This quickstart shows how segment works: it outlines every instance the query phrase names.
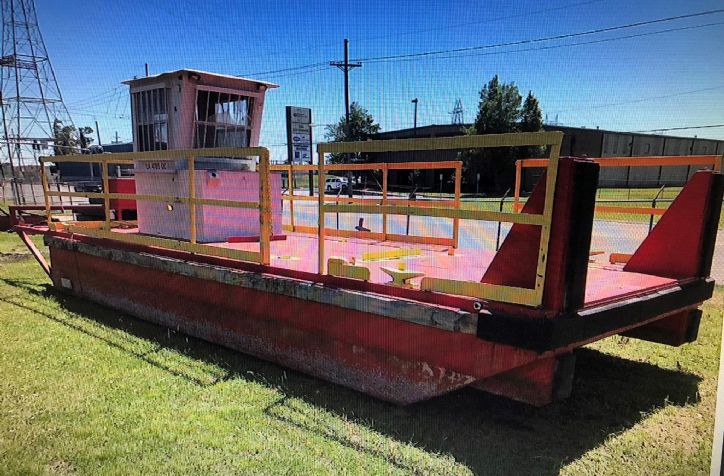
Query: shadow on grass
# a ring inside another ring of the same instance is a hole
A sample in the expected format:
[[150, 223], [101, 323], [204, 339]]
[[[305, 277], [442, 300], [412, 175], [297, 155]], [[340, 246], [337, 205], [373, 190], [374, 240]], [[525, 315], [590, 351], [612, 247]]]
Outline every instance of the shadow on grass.
[[[210, 386], [222, 380], [242, 379], [277, 388], [284, 396], [264, 410], [269, 417], [378, 458], [403, 469], [415, 471], [418, 463], [379, 438], [360, 437], [359, 432], [350, 432], [344, 421], [350, 421], [403, 444], [409, 443], [428, 452], [450, 456], [476, 473], [557, 474], [562, 466], [601, 444], [608, 438], [631, 427], [651, 413], [667, 405], [683, 406], [697, 401], [699, 377], [683, 372], [665, 369], [649, 364], [622, 359], [587, 349], [579, 349], [573, 393], [568, 400], [541, 408], [535, 408], [469, 389], [406, 407], [395, 406], [351, 390], [307, 376], [249, 356], [173, 332], [167, 329], [56, 291], [52, 287], [28, 281], [0, 278], [4, 282], [33, 294], [54, 299], [66, 310], [79, 316], [71, 318], [54, 316], [20, 299], [1, 298], [14, 305], [21, 306], [104, 341], [141, 359], [198, 385]], [[176, 351], [192, 359], [211, 364], [204, 367], [218, 369], [202, 377], [160, 363], [151, 356], [158, 349]], [[117, 329], [129, 334], [128, 339], [150, 341], [152, 351], [140, 353], [114, 338], [109, 338], [83, 323], [89, 321], [109, 329]]]

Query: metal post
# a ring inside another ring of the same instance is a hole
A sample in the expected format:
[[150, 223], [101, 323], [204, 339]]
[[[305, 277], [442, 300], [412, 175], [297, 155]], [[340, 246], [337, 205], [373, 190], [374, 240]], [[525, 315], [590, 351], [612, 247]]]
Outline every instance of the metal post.
[[291, 229], [293, 232], [295, 228], [294, 213], [294, 184], [293, 165], [290, 164], [288, 168], [289, 185], [288, 189], [290, 194], [289, 206], [290, 210], [290, 221]]
[[263, 148], [259, 157], [260, 181], [260, 248], [261, 260], [260, 264], [265, 265], [270, 265], [270, 244], [272, 232], [272, 214], [271, 189], [269, 154], [267, 150]]
[[324, 208], [325, 192], [325, 188], [324, 183], [325, 179], [324, 160], [324, 154], [319, 145], [317, 150], [318, 156], [318, 188], [319, 192], [318, 199], [318, 274], [325, 274], [324, 250], [325, 228]]
[[97, 119], [95, 122], [97, 138], [98, 142], [98, 145], [101, 146], [101, 138], [98, 123]]
[[[659, 190], [652, 201], [651, 208], [656, 208], [656, 204], [659, 197], [663, 192], [665, 188], [664, 184]], [[650, 214], [649, 229], [649, 233], [650, 233], [653, 227], [654, 214]]]
[[103, 189], [104, 206], [105, 222], [104, 226], [105, 230], [110, 232], [111, 228], [110, 221], [110, 206], [108, 169], [106, 161], [100, 160], [99, 162], [101, 166]]
[[47, 224], [49, 230], [54, 230], [52, 223], [50, 198], [48, 194], [49, 190], [47, 176], [45, 171], [44, 162], [41, 157], [40, 163], [41, 167], [40, 175], [41, 173], [41, 182], [43, 189], [46, 216]]
[[[500, 246], [501, 225], [502, 225], [501, 221], [498, 221], [497, 231], [496, 242], [496, 251], [498, 251]], [[510, 188], [508, 188], [501, 199], [499, 205], [499, 211], [502, 212], [504, 203], [510, 191]]]
[[[460, 209], [461, 199], [461, 193], [462, 171], [462, 164], [457, 164], [455, 171], [454, 194], [455, 196], [454, 201], [454, 205], [456, 209]], [[451, 252], [459, 247], [459, 218], [453, 218], [453, 246], [450, 250]]]
[[520, 160], [517, 160], [515, 164], [515, 182], [514, 191], [513, 208], [513, 212], [517, 213], [520, 209], [520, 195], [522, 175], [522, 164]]
[[383, 162], [382, 167], [382, 194], [383, 216], [383, 241], [387, 241], [388, 223], [388, 217], [385, 206], [388, 204], [388, 171], [387, 164]]
[[196, 205], [195, 169], [195, 157], [191, 156], [187, 157], [188, 165], [188, 190], [189, 200], [188, 205], [189, 213], [190, 235], [190, 241], [193, 245], [197, 243], [197, 228]]
[[[417, 138], [417, 120], [418, 102], [418, 98], [414, 98], [411, 102], [414, 104], [413, 125], [413, 138]], [[412, 152], [412, 162], [416, 162], [416, 152], [414, 149]], [[413, 172], [413, 182], [415, 177], [414, 173], [414, 169]]]

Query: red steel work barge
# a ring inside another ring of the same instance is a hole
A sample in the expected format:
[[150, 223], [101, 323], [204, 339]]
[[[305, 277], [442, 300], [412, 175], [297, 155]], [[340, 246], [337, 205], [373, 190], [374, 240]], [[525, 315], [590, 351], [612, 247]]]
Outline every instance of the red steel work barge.
[[[576, 348], [611, 335], [620, 334], [676, 346], [695, 340], [701, 314], [697, 306], [712, 296], [714, 281], [709, 277], [722, 199], [720, 157], [625, 158], [631, 166], [698, 164], [714, 169], [697, 171], [664, 213], [636, 251], [616, 264], [596, 264], [589, 259], [599, 165], [591, 159], [558, 158], [562, 133], [551, 132], [443, 138], [318, 144], [318, 154], [525, 146], [548, 147], [546, 170], [520, 212], [509, 213], [460, 207], [460, 163], [369, 164], [270, 166], [267, 149], [193, 149], [96, 156], [52, 157], [42, 161], [101, 162], [105, 187], [101, 193], [55, 192], [45, 187], [47, 224], [23, 225], [20, 208], [13, 209], [15, 228], [46, 268], [56, 288], [144, 319], [400, 404], [408, 404], [469, 386], [538, 405], [569, 395]], [[291, 221], [284, 224], [281, 236], [274, 233], [273, 177], [298, 170], [316, 169], [321, 185], [330, 171], [379, 169], [383, 179], [381, 198], [350, 198], [326, 195], [323, 187], [316, 198], [293, 194], [283, 195]], [[200, 180], [213, 180], [211, 171], [194, 166], [210, 154], [227, 159], [257, 157], [258, 190], [259, 201], [237, 201], [198, 193]], [[157, 165], [166, 160], [189, 165], [175, 172], [186, 189], [175, 196], [146, 193], [112, 193], [114, 179], [107, 176], [112, 164]], [[387, 174], [392, 169], [454, 168], [456, 192], [454, 200], [409, 201], [387, 195]], [[203, 243], [199, 240], [202, 209], [254, 210], [258, 235]], [[153, 203], [188, 216], [189, 237], [153, 236], [142, 231], [141, 202]], [[106, 219], [98, 222], [59, 221], [52, 199], [67, 195], [103, 199]], [[499, 221], [513, 223], [497, 252], [484, 250], [481, 243], [459, 243], [460, 221]], [[394, 217], [407, 216], [452, 223], [452, 238], [392, 233]], [[381, 217], [383, 230], [340, 230], [329, 225], [330, 215]], [[138, 221], [113, 220], [114, 204], [131, 199], [140, 206]], [[294, 203], [317, 212], [317, 227], [294, 223]], [[28, 234], [42, 234], [50, 250], [51, 266], [47, 265], [28, 238]]]

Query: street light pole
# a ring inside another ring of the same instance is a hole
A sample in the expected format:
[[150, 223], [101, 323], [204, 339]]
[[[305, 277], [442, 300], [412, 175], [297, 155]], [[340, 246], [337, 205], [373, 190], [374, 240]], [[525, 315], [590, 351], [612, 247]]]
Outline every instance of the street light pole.
[[411, 102], [414, 104], [414, 108], [413, 127], [413, 136], [416, 137], [417, 127], [417, 120], [418, 102], [418, 98], [414, 98]]
[[[417, 122], [418, 102], [418, 98], [414, 98], [411, 102], [414, 104], [413, 125], [413, 138], [417, 138]], [[412, 156], [412, 161], [415, 162], [416, 158], [416, 154], [414, 150], [413, 149]], [[413, 182], [414, 180], [414, 169], [413, 171]]]

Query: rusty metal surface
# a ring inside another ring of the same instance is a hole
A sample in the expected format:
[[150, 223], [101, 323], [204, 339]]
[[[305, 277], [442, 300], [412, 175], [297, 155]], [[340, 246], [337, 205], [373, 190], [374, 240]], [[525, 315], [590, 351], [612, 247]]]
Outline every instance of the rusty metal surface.
[[244, 271], [146, 254], [102, 247], [58, 238], [46, 237], [45, 242], [47, 246], [62, 248], [111, 260], [191, 277], [249, 288], [268, 293], [277, 294], [336, 306], [345, 309], [374, 313], [383, 316], [403, 320], [450, 331], [475, 335], [477, 328], [477, 317], [475, 313], [364, 292], [326, 286], [311, 282], [265, 274]]
[[[52, 278], [55, 286], [82, 297], [149, 321], [343, 385], [391, 402], [406, 404], [426, 399], [458, 389], [476, 380], [508, 370], [540, 358], [536, 353], [499, 344], [483, 341], [470, 334], [449, 331], [381, 316], [369, 311], [345, 310], [337, 306], [181, 274], [86, 254], [51, 242]], [[184, 266], [177, 261], [150, 256], [173, 266]]]

